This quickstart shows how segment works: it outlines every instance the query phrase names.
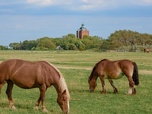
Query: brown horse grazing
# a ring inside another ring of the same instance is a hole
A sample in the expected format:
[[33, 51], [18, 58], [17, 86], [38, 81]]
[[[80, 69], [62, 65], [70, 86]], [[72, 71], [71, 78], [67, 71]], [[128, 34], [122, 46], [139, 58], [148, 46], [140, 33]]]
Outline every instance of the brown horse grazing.
[[129, 83], [129, 87], [128, 94], [136, 94], [136, 90], [134, 86], [134, 85], [138, 85], [139, 84], [138, 73], [138, 69], [136, 63], [129, 60], [125, 60], [111, 61], [107, 59], [104, 59], [100, 61], [94, 66], [90, 76], [88, 80], [90, 92], [93, 92], [95, 88], [97, 85], [96, 81], [98, 77], [100, 78], [102, 85], [102, 93], [106, 93], [105, 83], [104, 78], [107, 78], [109, 81], [114, 90], [114, 93], [117, 93], [118, 91], [116, 87], [115, 87], [113, 82], [112, 79], [117, 79], [123, 76], [124, 74], [128, 79]]
[[145, 48], [144, 51], [144, 53], [149, 53], [150, 51], [150, 49], [149, 48]]
[[42, 61], [36, 62], [32, 62], [16, 59], [11, 59], [13, 60], [8, 60], [1, 63], [0, 66], [0, 91], [5, 83], [7, 83], [7, 87], [6, 92], [9, 102], [10, 107], [13, 109], [15, 109], [14, 103], [12, 97], [12, 91], [14, 83], [16, 86], [26, 89], [35, 88], [39, 88], [40, 92], [40, 96], [37, 101], [35, 105], [35, 107], [37, 110], [40, 103], [41, 102], [42, 104], [42, 110], [45, 112], [47, 112], [47, 110], [44, 105], [45, 93], [48, 87], [49, 87], [52, 85], [54, 86], [58, 94], [58, 96], [57, 101], [59, 105], [64, 113], [68, 113], [69, 111], [69, 105], [70, 95], [65, 81], [63, 76], [58, 69], [53, 66], [54, 65], [47, 63], [49, 62]]

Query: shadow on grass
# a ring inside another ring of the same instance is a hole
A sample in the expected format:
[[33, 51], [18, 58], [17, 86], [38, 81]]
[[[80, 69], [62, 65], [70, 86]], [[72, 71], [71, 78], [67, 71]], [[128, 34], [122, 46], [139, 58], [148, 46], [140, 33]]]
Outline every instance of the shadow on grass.
[[9, 108], [9, 106], [8, 102], [4, 103], [6, 102], [0, 102], [0, 108]]
[[[69, 93], [87, 93], [94, 94], [98, 94], [105, 95], [101, 93], [101, 90], [96, 90], [93, 92], [88, 91], [90, 90], [85, 89], [79, 90], [81, 89], [74, 89], [69, 91], [71, 92]], [[118, 95], [126, 95], [126, 93], [122, 92], [115, 93], [112, 91], [107, 91], [106, 95], [107, 94]]]

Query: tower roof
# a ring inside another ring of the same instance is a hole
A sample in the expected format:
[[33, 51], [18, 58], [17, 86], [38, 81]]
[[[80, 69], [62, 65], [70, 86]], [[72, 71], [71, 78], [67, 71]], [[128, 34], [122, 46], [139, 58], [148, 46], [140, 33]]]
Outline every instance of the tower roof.
[[87, 30], [84, 26], [84, 24], [81, 24], [81, 28], [80, 26], [79, 30]]

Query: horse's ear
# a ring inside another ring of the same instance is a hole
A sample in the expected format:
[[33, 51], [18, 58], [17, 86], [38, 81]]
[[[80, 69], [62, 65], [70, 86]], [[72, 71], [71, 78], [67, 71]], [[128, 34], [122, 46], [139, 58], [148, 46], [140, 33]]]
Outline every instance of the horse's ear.
[[64, 94], [66, 93], [66, 89], [61, 93]]

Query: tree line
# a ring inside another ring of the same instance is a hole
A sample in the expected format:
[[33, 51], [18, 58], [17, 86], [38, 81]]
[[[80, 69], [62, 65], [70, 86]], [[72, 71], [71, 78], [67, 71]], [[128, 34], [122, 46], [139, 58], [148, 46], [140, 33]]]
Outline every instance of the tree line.
[[85, 36], [83, 40], [82, 40], [78, 38], [76, 38], [74, 34], [69, 34], [65, 36], [64, 36], [61, 38], [52, 38], [46, 37], [40, 38], [36, 40], [26, 40], [22, 42], [16, 43], [10, 43], [9, 45], [12, 49], [17, 50], [57, 50], [55, 49], [60, 50], [86, 50], [96, 48], [100, 45], [101, 41], [101, 38], [95, 36], [91, 37], [93, 36]]
[[140, 33], [135, 31], [127, 30], [118, 30], [113, 33], [106, 39], [96, 36], [84, 36], [84, 38], [83, 39], [75, 38], [77, 37], [73, 34], [69, 34], [60, 38], [53, 38], [47, 37], [39, 38], [35, 40], [26, 40], [22, 42], [18, 42], [10, 43], [9, 46], [10, 48], [0, 45], [0, 50], [12, 49], [15, 50], [81, 50], [79, 51], [88, 50], [96, 50], [105, 51], [109, 50], [122, 51], [140, 51], [144, 49], [146, 47], [151, 48], [152, 42], [152, 35], [150, 34], [144, 33]]

